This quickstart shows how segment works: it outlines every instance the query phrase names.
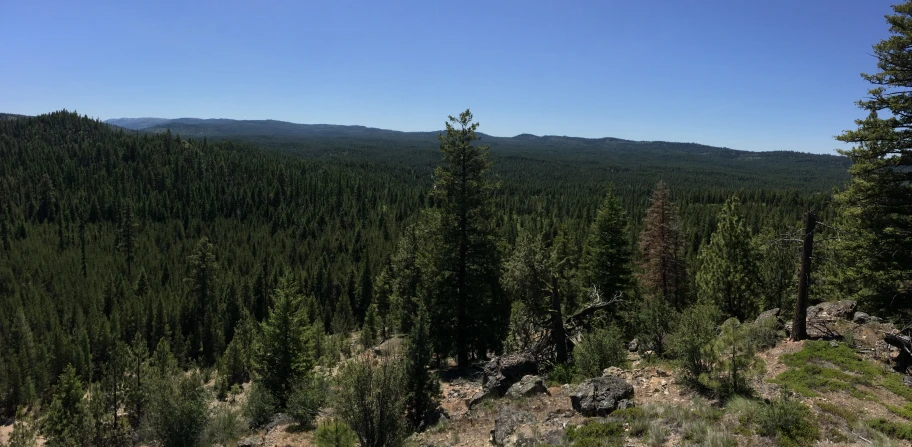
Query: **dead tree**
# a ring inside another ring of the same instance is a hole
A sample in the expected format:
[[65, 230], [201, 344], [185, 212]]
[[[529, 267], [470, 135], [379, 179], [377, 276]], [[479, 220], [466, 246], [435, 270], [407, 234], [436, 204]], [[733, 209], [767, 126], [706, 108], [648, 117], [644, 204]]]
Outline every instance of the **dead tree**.
[[803, 249], [798, 293], [794, 315], [791, 337], [791, 341], [799, 341], [807, 338], [807, 310], [808, 304], [812, 254], [813, 246], [814, 232], [816, 225], [816, 217], [813, 211], [808, 211], [807, 216], [805, 230], [803, 241]]

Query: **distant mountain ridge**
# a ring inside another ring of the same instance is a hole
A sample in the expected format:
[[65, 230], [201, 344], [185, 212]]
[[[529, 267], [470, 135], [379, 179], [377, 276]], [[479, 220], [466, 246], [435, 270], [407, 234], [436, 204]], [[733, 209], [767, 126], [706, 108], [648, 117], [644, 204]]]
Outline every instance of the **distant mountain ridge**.
[[[170, 131], [185, 137], [200, 138], [270, 137], [275, 138], [344, 138], [430, 142], [436, 143], [439, 131], [409, 132], [375, 128], [357, 125], [311, 124], [301, 124], [275, 120], [251, 120], [184, 118], [171, 119], [159, 118], [119, 118], [106, 120], [106, 123], [129, 129], [156, 133]], [[756, 154], [787, 153], [839, 158], [844, 157], [822, 154], [811, 154], [795, 151], [777, 151], [755, 152], [691, 143], [656, 141], [638, 141], [609, 137], [595, 138], [549, 135], [539, 136], [527, 133], [520, 134], [513, 137], [497, 137], [478, 133], [485, 143], [494, 146], [501, 144], [509, 146], [520, 145], [529, 148], [536, 146], [552, 149], [589, 148], [616, 148], [620, 146], [637, 147], [641, 150], [659, 147], [685, 152], [721, 155], [725, 158], [740, 157], [752, 157]]]

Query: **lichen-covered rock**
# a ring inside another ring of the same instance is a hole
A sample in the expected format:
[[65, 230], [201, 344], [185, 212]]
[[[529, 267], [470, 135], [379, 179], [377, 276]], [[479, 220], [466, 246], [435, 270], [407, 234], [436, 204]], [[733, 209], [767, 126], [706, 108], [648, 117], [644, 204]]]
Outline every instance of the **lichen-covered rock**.
[[807, 314], [807, 319], [822, 318], [838, 318], [847, 320], [852, 318], [857, 308], [857, 302], [853, 300], [842, 300], [840, 301], [825, 302], [817, 305], [808, 307]]
[[536, 423], [536, 419], [533, 414], [520, 410], [508, 405], [501, 407], [495, 419], [495, 424], [491, 434], [491, 440], [494, 445], [511, 447], [516, 446], [529, 446], [534, 445], [534, 440], [524, 435], [524, 430], [520, 430], [521, 427]]
[[852, 321], [857, 324], [863, 324], [867, 323], [871, 319], [870, 315], [864, 312], [863, 312], [857, 311], [859, 312], [855, 312]]
[[538, 394], [550, 394], [541, 376], [527, 375], [521, 379], [509, 388], [506, 394], [507, 397], [516, 398], [530, 396]]
[[632, 385], [617, 377], [599, 377], [583, 381], [570, 396], [572, 407], [585, 416], [606, 416], [617, 409], [621, 401], [632, 399], [634, 392]]
[[628, 345], [628, 352], [637, 352], [639, 348], [639, 343], [637, 339], [633, 339]]

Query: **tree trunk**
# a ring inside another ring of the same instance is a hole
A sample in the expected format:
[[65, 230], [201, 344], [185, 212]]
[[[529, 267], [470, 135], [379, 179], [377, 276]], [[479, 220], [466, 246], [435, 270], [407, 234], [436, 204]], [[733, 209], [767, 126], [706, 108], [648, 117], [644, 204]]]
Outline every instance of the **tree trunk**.
[[807, 322], [806, 324], [808, 302], [812, 252], [813, 248], [813, 238], [816, 225], [816, 217], [813, 211], [808, 211], [807, 216], [803, 245], [802, 259], [798, 293], [791, 334], [791, 341], [799, 341], [807, 338]]
[[561, 301], [558, 283], [558, 278], [555, 276], [551, 276], [551, 296], [550, 313], [552, 329], [552, 335], [555, 347], [557, 362], [562, 364], [567, 362], [567, 357], [566, 338], [561, 309]]

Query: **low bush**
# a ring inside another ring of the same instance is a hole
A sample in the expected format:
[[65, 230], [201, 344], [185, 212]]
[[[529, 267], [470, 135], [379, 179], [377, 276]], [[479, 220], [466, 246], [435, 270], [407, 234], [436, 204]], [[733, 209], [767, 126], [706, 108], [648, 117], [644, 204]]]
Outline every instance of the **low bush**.
[[333, 420], [322, 424], [316, 430], [314, 437], [317, 447], [355, 447], [358, 439], [354, 431], [344, 423], [340, 421]]
[[289, 397], [288, 402], [286, 407], [286, 411], [296, 423], [302, 426], [309, 426], [315, 420], [319, 413], [321, 407], [325, 402], [328, 390], [326, 382], [321, 377], [310, 377], [297, 384]]
[[810, 444], [819, 437], [819, 430], [815, 423], [808, 407], [799, 402], [789, 398], [786, 393], [781, 398], [763, 406], [757, 416], [758, 433], [764, 436], [776, 438], [782, 446], [801, 446]]
[[605, 368], [612, 366], [621, 366], [626, 362], [627, 352], [623, 343], [620, 331], [614, 327], [603, 329], [597, 329], [584, 335], [581, 341], [574, 349], [573, 354], [575, 367], [581, 377], [588, 378], [600, 376]]
[[248, 419], [249, 425], [255, 428], [261, 427], [265, 425], [269, 422], [276, 411], [276, 400], [267, 389], [256, 382], [254, 382], [248, 395], [243, 407], [243, 415]]

